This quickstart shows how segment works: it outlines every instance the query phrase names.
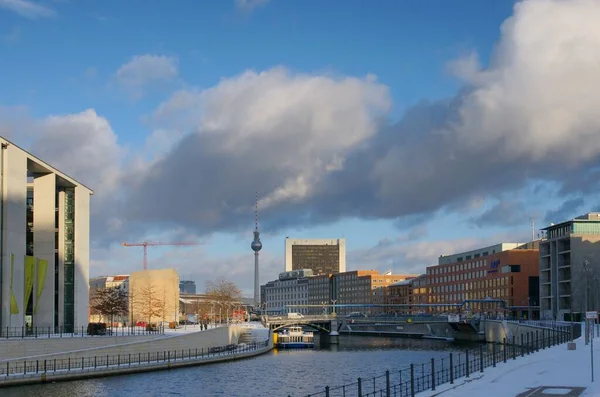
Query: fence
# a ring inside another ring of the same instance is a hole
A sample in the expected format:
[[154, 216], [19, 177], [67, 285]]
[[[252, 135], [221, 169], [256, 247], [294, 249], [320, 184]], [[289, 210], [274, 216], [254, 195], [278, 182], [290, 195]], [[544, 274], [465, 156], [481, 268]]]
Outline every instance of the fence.
[[68, 332], [71, 328], [59, 327], [39, 327], [7, 327], [0, 329], [0, 338], [3, 339], [17, 338], [21, 339], [30, 338], [44, 338], [83, 337], [125, 336], [155, 335], [164, 333], [164, 328], [160, 327], [153, 330], [148, 330], [144, 327], [136, 327], [106, 328], [106, 335], [88, 335], [87, 331], [87, 327], [78, 328]]
[[128, 353], [113, 355], [92, 356], [76, 358], [10, 361], [0, 366], [0, 387], [4, 381], [40, 374], [49, 374], [64, 375], [79, 372], [117, 370], [122, 368], [145, 367], [168, 364], [201, 362], [220, 357], [233, 356], [260, 350], [269, 346], [269, 340], [240, 345], [230, 345], [205, 349], [191, 349], [175, 351], [160, 351], [144, 353]]
[[[376, 397], [414, 397], [416, 393], [428, 390], [435, 391], [437, 386], [447, 383], [453, 384], [456, 379], [463, 377], [469, 378], [475, 372], [483, 372], [485, 368], [516, 359], [543, 349], [570, 341], [571, 329], [568, 325], [549, 329], [544, 328], [521, 335], [520, 340], [514, 337], [508, 342], [505, 338], [503, 343], [491, 345], [491, 352], [484, 352], [484, 344], [480, 345], [478, 350], [467, 350], [463, 353], [450, 353], [447, 358], [435, 359], [419, 364], [414, 364], [396, 371], [388, 371], [378, 376], [367, 378], [358, 378], [356, 382], [335, 387], [325, 386], [322, 391], [306, 395], [304, 397]], [[580, 325], [576, 324], [577, 331], [581, 333]]]

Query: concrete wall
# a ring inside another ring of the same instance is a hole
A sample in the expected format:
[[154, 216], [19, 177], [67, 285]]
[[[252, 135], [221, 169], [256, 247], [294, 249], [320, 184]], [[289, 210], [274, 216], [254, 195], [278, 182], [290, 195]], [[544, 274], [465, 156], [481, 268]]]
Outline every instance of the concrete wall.
[[34, 256], [38, 259], [42, 259], [48, 262], [42, 293], [38, 301], [37, 297], [38, 281], [36, 265], [36, 276], [34, 280], [33, 296], [35, 312], [33, 318], [33, 326], [44, 327], [54, 326], [54, 287], [55, 257], [55, 240], [56, 174], [48, 174], [39, 176], [34, 179], [34, 212], [33, 216], [34, 236]]
[[[4, 253], [2, 252], [3, 273], [2, 282], [2, 327], [20, 327], [25, 325], [24, 309], [24, 259], [26, 251], [26, 212], [27, 178], [27, 154], [13, 145], [9, 145], [5, 152], [4, 187], [4, 226], [2, 233]], [[10, 314], [10, 293], [9, 288], [11, 276], [11, 252], [14, 256], [13, 290], [19, 310], [19, 314]]]
[[155, 336], [105, 337], [86, 337], [37, 339], [29, 340], [25, 343], [21, 340], [6, 340], [0, 342], [0, 348], [2, 355], [0, 362], [18, 358], [36, 359], [75, 358], [123, 354], [130, 354], [164, 351], [204, 349], [232, 344], [237, 344], [241, 333], [241, 326], [212, 328], [206, 331], [182, 334], [171, 334]]
[[517, 343], [520, 343], [521, 334], [525, 336], [533, 332], [534, 336], [537, 330], [540, 339], [545, 335], [546, 339], [550, 334], [550, 329], [516, 323], [491, 320], [487, 320], [481, 323], [481, 327], [483, 328], [485, 335], [485, 340], [488, 342], [493, 342], [502, 343], [505, 337], [507, 341], [511, 341], [513, 336], [516, 338]]

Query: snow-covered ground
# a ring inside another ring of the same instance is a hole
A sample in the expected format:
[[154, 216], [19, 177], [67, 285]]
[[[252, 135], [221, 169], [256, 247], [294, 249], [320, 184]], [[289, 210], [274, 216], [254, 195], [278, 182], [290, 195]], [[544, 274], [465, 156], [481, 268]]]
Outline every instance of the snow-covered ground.
[[434, 391], [429, 391], [417, 394], [421, 396], [463, 397], [468, 396], [503, 397], [515, 397], [524, 392], [523, 396], [531, 396], [568, 395], [566, 390], [558, 389], [539, 391], [541, 386], [556, 387], [582, 387], [586, 389], [580, 396], [593, 397], [600, 397], [600, 337], [594, 337], [594, 383], [591, 382], [591, 345], [586, 346], [583, 337], [576, 341], [577, 347], [576, 351], [567, 351], [567, 344], [557, 346], [531, 354], [515, 361], [509, 360], [506, 364], [498, 363], [496, 368], [491, 367], [485, 368], [484, 373], [474, 372], [469, 379], [461, 378], [455, 381], [455, 385], [445, 384], [441, 385]]

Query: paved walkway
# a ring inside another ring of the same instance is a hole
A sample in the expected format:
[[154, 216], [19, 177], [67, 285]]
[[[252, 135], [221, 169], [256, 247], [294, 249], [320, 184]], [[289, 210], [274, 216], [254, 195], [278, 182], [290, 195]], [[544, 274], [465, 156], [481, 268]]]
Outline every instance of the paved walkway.
[[553, 396], [574, 397], [580, 397], [585, 390], [585, 388], [581, 387], [541, 386], [522, 393], [515, 397], [536, 397]]
[[591, 382], [591, 353], [590, 345], [586, 346], [583, 340], [576, 340], [576, 350], [572, 351], [567, 350], [567, 344], [557, 346], [511, 360], [506, 363], [498, 363], [496, 368], [486, 368], [483, 373], [473, 373], [470, 379], [461, 378], [456, 381], [454, 385], [445, 384], [439, 386], [435, 392], [424, 392], [418, 396], [429, 397], [437, 396], [444, 397], [483, 396], [488, 397], [547, 397], [551, 396], [582, 397], [600, 397], [600, 338], [594, 338], [595, 382]]

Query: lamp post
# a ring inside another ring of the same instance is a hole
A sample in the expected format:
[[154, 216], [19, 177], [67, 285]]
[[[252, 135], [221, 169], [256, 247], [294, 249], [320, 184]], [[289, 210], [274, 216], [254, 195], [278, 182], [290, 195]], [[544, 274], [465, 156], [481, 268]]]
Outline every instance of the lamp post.
[[[588, 309], [588, 303], [589, 283], [591, 271], [590, 262], [586, 259], [583, 264], [583, 268], [584, 276], [586, 280], [585, 289], [584, 315], [585, 317]], [[585, 318], [585, 345], [589, 345], [589, 319]]]
[[338, 300], [331, 300], [332, 304], [332, 310], [333, 310], [332, 314], [335, 318], [336, 315], [335, 304], [337, 301]]

